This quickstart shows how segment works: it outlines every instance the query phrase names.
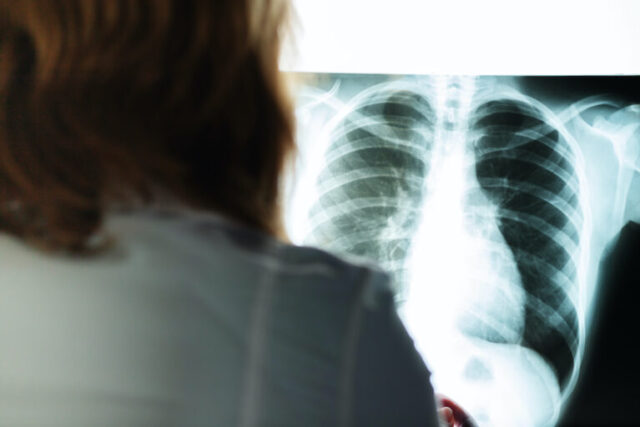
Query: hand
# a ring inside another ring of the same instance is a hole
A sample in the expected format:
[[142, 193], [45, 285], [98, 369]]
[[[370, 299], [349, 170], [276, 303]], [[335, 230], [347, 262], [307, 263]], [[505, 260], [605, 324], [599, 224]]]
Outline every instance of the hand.
[[440, 420], [441, 427], [473, 427], [477, 425], [468, 414], [457, 404], [447, 397], [440, 394], [435, 394], [439, 405], [438, 413]]

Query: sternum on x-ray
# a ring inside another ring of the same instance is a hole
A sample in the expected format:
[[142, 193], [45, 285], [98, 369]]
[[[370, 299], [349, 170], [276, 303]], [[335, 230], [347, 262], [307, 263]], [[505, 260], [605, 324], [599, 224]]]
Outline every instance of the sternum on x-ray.
[[519, 78], [456, 76], [305, 75], [307, 84], [299, 91], [297, 115], [300, 158], [294, 175], [288, 229], [294, 242], [315, 245], [340, 254], [360, 256], [376, 262], [391, 274], [399, 311], [430, 371], [435, 389], [461, 403], [481, 425], [547, 425], [553, 423], [574, 386], [582, 355], [599, 261], [603, 248], [626, 220], [639, 218], [640, 204], [631, 196], [640, 184], [640, 107], [610, 95], [595, 93], [581, 99], [531, 95]]

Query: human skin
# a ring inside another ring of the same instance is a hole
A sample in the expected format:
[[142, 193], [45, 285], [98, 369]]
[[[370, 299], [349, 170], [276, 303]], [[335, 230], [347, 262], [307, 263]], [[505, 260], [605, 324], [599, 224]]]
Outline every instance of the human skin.
[[447, 397], [437, 393], [436, 396], [439, 406], [438, 412], [441, 419], [441, 423], [443, 426], [456, 427], [474, 427], [476, 424], [468, 414], [456, 403]]

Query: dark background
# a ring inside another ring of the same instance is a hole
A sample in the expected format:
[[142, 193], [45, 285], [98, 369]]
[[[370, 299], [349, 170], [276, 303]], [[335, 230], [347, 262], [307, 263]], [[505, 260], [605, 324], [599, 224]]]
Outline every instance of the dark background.
[[640, 76], [525, 76], [517, 79], [523, 92], [538, 99], [547, 101], [551, 100], [559, 103], [570, 104], [586, 97], [594, 95], [602, 95], [609, 96], [625, 105], [640, 103]]
[[591, 330], [587, 338], [584, 357], [577, 385], [567, 403], [566, 410], [560, 421], [559, 426], [640, 426], [640, 311], [640, 223], [629, 222], [612, 242], [602, 259], [598, 281], [599, 297], [595, 302], [593, 322]]

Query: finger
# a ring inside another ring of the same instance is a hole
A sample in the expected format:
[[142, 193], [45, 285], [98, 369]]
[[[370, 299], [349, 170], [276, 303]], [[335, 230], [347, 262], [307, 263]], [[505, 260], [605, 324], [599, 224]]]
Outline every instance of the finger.
[[438, 413], [442, 421], [448, 426], [453, 426], [454, 424], [454, 416], [453, 412], [450, 408], [446, 407], [445, 407], [438, 409]]

